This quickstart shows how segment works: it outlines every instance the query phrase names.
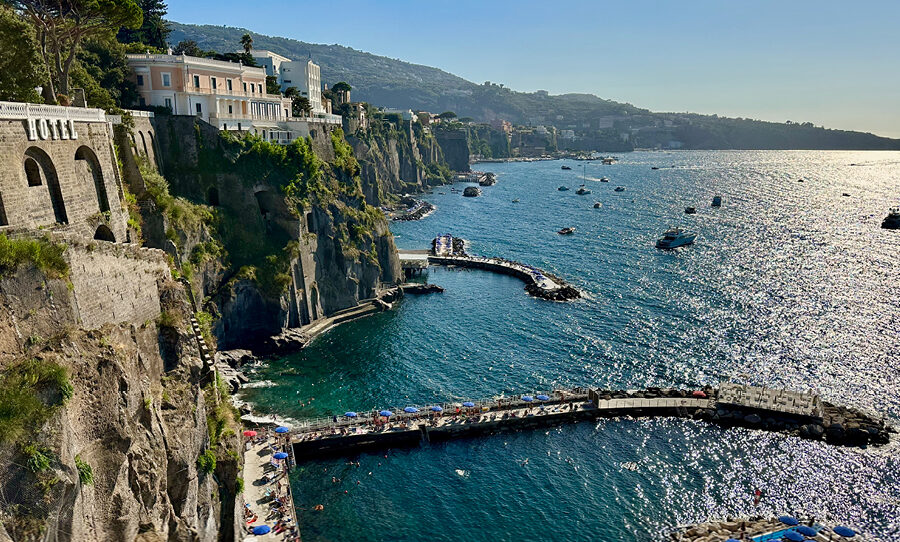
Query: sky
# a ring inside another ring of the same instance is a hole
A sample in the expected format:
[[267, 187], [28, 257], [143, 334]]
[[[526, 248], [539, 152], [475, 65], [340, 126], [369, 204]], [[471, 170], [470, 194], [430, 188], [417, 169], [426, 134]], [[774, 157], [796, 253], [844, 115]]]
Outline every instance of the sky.
[[255, 0], [249, 9], [245, 0], [169, 0], [169, 19], [179, 22], [243, 27], [257, 33], [292, 38], [312, 43], [339, 44], [397, 59], [437, 67], [478, 83], [490, 80], [520, 91], [546, 90], [553, 94], [583, 92], [657, 111], [694, 112], [783, 122], [788, 120], [900, 138], [900, 0], [717, 0], [593, 0], [454, 0], [368, 0], [312, 1]]

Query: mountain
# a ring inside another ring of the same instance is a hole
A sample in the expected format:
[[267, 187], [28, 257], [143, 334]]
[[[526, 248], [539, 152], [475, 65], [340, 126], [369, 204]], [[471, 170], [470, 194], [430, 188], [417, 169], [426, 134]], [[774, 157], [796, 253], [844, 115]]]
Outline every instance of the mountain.
[[192, 39], [203, 49], [222, 52], [239, 50], [241, 36], [246, 32], [252, 34], [255, 48], [269, 50], [293, 59], [310, 56], [321, 68], [322, 82], [330, 84], [346, 80], [353, 88], [353, 99], [387, 107], [430, 111], [436, 113], [448, 110], [479, 121], [502, 119], [521, 125], [544, 125], [572, 131], [576, 134], [575, 146], [589, 147], [599, 141], [627, 140], [629, 146], [707, 149], [859, 149], [900, 150], [900, 140], [885, 138], [866, 133], [827, 129], [806, 124], [790, 124], [683, 113], [654, 113], [629, 104], [606, 100], [590, 94], [551, 95], [543, 91], [531, 93], [519, 92], [491, 83], [477, 84], [442, 70], [376, 55], [339, 45], [312, 44], [292, 39], [262, 35], [246, 29], [225, 26], [193, 25], [170, 22], [173, 30], [168, 41], [173, 45], [184, 39]]

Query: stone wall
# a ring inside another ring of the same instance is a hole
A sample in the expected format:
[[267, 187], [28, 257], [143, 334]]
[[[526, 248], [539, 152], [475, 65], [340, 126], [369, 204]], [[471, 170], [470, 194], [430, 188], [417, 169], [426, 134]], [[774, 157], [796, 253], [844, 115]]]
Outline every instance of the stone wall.
[[0, 231], [5, 227], [35, 228], [50, 227], [77, 232], [84, 236], [120, 241], [127, 241], [126, 215], [123, 210], [120, 178], [112, 143], [111, 125], [106, 122], [73, 122], [78, 139], [53, 138], [29, 140], [28, 120], [0, 120]]

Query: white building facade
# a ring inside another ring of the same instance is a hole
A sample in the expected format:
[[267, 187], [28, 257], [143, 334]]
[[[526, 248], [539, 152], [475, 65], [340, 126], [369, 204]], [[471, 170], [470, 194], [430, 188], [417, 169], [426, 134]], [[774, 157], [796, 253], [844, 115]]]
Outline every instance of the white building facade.
[[290, 87], [296, 87], [302, 96], [307, 97], [310, 102], [313, 116], [320, 116], [326, 114], [322, 99], [322, 84], [320, 67], [310, 59], [300, 60], [295, 61], [267, 50], [251, 50], [251, 54], [257, 63], [264, 67], [267, 75], [276, 76], [282, 92]]

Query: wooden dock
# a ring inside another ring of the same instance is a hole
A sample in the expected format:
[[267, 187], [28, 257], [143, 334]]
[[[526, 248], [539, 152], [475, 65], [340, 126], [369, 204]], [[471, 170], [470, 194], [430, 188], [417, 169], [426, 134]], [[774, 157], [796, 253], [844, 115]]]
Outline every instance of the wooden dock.
[[[494, 433], [504, 430], [518, 430], [600, 418], [635, 417], [677, 417], [703, 420], [727, 427], [740, 426], [786, 433], [800, 437], [844, 445], [885, 444], [893, 431], [881, 421], [858, 412], [821, 402], [816, 395], [744, 386], [744, 393], [775, 392], [775, 397], [790, 393], [798, 401], [820, 406], [818, 410], [799, 410], [795, 403], [767, 402], [761, 407], [750, 404], [734, 404], [733, 387], [725, 384], [726, 396], [720, 397], [720, 389], [707, 388], [695, 391], [667, 389], [631, 390], [588, 390], [580, 388], [556, 391], [513, 399], [491, 399], [474, 402], [390, 408], [391, 416], [381, 416], [378, 411], [358, 413], [357, 417], [338, 416], [307, 421], [292, 430], [292, 447], [297, 460], [319, 457], [353, 454], [368, 450], [418, 446], [423, 443]], [[831, 417], [820, 409], [823, 405], [833, 410]], [[845, 430], [842, 424], [855, 426], [859, 431]], [[841, 426], [842, 432], [833, 430], [835, 425]]]

